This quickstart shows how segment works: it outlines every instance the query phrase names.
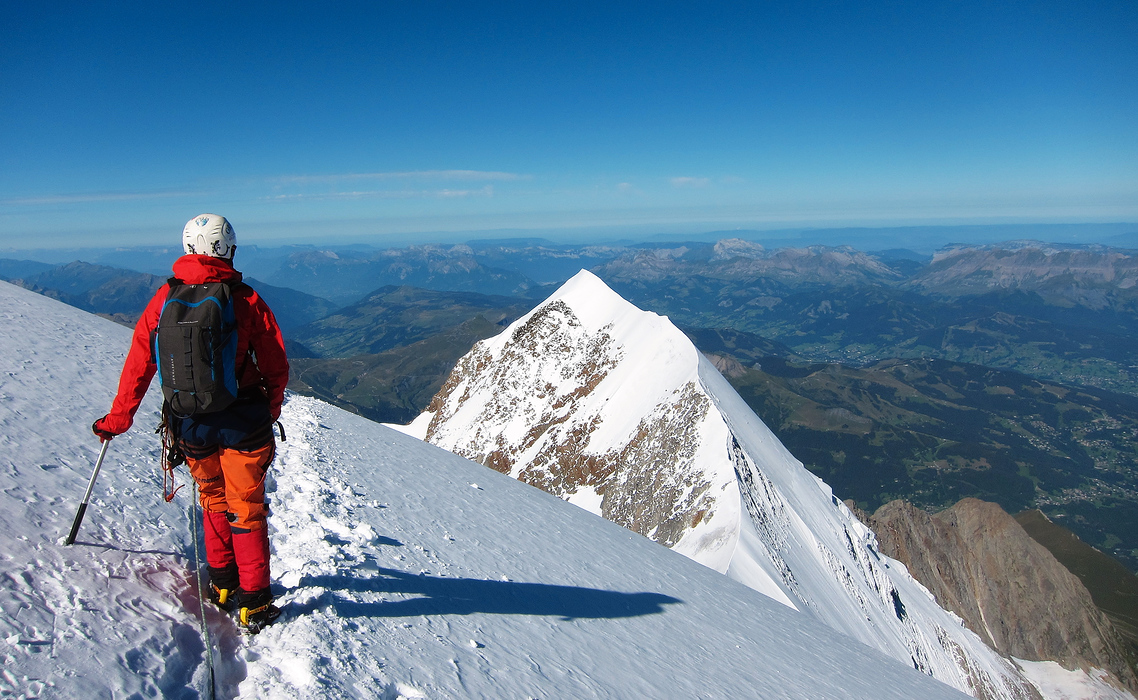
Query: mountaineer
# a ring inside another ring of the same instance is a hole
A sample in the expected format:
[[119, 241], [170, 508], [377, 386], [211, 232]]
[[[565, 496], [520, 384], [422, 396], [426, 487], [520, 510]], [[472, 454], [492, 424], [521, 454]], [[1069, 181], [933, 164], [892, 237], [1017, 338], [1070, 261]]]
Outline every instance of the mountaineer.
[[184, 459], [199, 490], [210, 582], [210, 599], [222, 609], [236, 614], [240, 626], [254, 633], [279, 616], [270, 588], [265, 474], [276, 453], [273, 423], [279, 418], [289, 371], [282, 335], [272, 311], [232, 266], [237, 240], [230, 222], [217, 214], [203, 214], [188, 221], [183, 232], [184, 254], [173, 263], [173, 277], [155, 293], [136, 325], [111, 411], [91, 426], [103, 442], [128, 430], [154, 375], [158, 373], [164, 396], [163, 425], [169, 448], [162, 453], [173, 465]]

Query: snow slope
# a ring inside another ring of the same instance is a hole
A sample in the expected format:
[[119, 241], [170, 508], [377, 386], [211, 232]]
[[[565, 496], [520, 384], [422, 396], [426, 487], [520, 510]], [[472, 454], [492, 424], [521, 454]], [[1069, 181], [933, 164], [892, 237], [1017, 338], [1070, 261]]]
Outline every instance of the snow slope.
[[406, 431], [565, 499], [654, 540], [976, 697], [1031, 698], [1035, 692], [1013, 664], [997, 655], [913, 579], [903, 565], [878, 553], [875, 536], [833, 495], [832, 490], [795, 459], [689, 340], [664, 317], [635, 308], [588, 271], [582, 271], [544, 302], [496, 337], [480, 342], [457, 366], [424, 415]]
[[1134, 700], [1134, 695], [1112, 683], [1108, 673], [1099, 669], [1087, 671], [1081, 669], [1067, 670], [1055, 661], [1045, 661], [1037, 662], [1015, 659], [1016, 663], [1047, 700]]
[[60, 546], [89, 476], [98, 443], [87, 426], [108, 407], [130, 333], [123, 327], [0, 282], [0, 656], [0, 697], [208, 698], [206, 659], [213, 657], [220, 697], [295, 698], [639, 698], [672, 697], [951, 698], [958, 693], [790, 608], [567, 503], [437, 448], [314, 400], [291, 397], [282, 416], [288, 432], [270, 482], [274, 582], [284, 611], [280, 622], [254, 638], [240, 637], [227, 617], [208, 612], [209, 649], [200, 630], [189, 527], [190, 488], [168, 504], [159, 498], [155, 390], [129, 433], [114, 439], [76, 546]]

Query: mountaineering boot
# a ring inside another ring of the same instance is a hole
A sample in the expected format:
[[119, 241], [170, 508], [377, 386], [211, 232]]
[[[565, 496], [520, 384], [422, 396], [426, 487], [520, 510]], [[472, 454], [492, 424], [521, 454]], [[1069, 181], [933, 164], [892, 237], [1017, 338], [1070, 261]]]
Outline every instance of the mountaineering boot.
[[262, 526], [258, 529], [249, 530], [235, 526], [231, 527], [234, 553], [240, 581], [237, 600], [238, 624], [249, 633], [254, 634], [275, 620], [280, 615], [280, 609], [272, 604], [273, 597], [269, 587], [270, 578], [269, 565], [270, 553], [267, 529]]
[[236, 593], [239, 587], [238, 570], [236, 564], [231, 564], [225, 567], [209, 567], [210, 581], [209, 597], [210, 601], [225, 612], [231, 612], [234, 608]]
[[255, 634], [278, 618], [281, 610], [272, 604], [273, 598], [270, 589], [265, 588], [257, 591], [249, 592], [238, 589], [237, 596], [238, 624], [250, 634]]

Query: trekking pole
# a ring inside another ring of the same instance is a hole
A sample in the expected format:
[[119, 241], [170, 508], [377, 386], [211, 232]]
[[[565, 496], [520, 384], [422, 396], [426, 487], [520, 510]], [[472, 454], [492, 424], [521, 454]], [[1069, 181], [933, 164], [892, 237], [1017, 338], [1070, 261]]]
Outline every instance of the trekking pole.
[[[209, 687], [208, 700], [216, 700], [216, 681], [213, 660], [213, 648], [211, 638], [206, 619], [205, 604], [205, 594], [200, 573], [201, 565], [201, 558], [199, 544], [197, 515], [197, 506], [193, 501], [190, 505], [190, 524], [192, 535], [194, 555], [194, 569], [192, 575], [197, 584], [201, 627], [206, 650], [207, 665], [209, 676]], [[195, 479], [194, 486], [195, 502], [200, 502], [200, 493]], [[204, 511], [202, 517], [202, 527], [204, 531]]]
[[95, 482], [110, 444], [110, 439], [103, 441], [101, 449], [83, 499], [78, 509], [70, 532], [64, 544], [69, 546], [73, 544], [79, 529], [91, 496]]

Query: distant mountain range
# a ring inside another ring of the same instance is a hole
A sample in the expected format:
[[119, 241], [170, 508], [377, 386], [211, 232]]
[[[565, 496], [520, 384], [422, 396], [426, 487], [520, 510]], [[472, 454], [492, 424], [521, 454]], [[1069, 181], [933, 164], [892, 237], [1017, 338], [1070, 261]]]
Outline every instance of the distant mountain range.
[[370, 252], [345, 251], [337, 252], [327, 250], [296, 253], [291, 255], [272, 278], [271, 282], [296, 289], [303, 289], [344, 306], [383, 286], [410, 286], [447, 291], [463, 291], [490, 294], [523, 296], [539, 285], [518, 272], [488, 267], [474, 257], [473, 250], [466, 246], [422, 246], [407, 249]]
[[[735, 258], [722, 259], [729, 247], [720, 245], [627, 256], [595, 270], [613, 288], [638, 305], [663, 313], [685, 326], [748, 331], [783, 343], [800, 355], [823, 361], [861, 364], [889, 358], [929, 357], [1007, 368], [1059, 382], [1103, 387], [1138, 394], [1138, 353], [1131, 339], [1138, 335], [1137, 290], [1130, 286], [1124, 269], [1136, 259], [1131, 253], [1086, 247], [1062, 251], [1020, 243], [996, 253], [987, 248], [959, 249], [931, 264], [917, 268], [844, 249], [814, 248], [795, 251], [762, 251], [752, 244], [734, 243]], [[1054, 262], [1055, 271], [1043, 272], [1045, 262]]]
[[0, 260], [0, 277], [31, 290], [85, 310], [105, 316], [126, 324], [132, 325], [156, 290], [165, 282], [165, 278], [149, 274], [77, 261], [57, 266], [46, 266], [28, 261]]
[[[108, 317], [127, 325], [133, 325], [153, 295], [169, 277], [77, 261], [56, 266], [30, 261], [0, 260], [0, 278], [85, 310]], [[286, 334], [295, 328], [327, 315], [336, 308], [331, 302], [293, 289], [273, 286], [251, 278], [245, 278], [269, 304]]]
[[395, 348], [406, 346], [447, 331], [477, 317], [501, 328], [533, 307], [533, 302], [516, 297], [494, 296], [479, 293], [436, 291], [407, 286], [389, 286], [375, 290], [359, 301], [293, 330], [290, 337], [303, 344], [321, 357], [341, 358], [364, 354], [375, 354]]
[[1138, 281], [1138, 258], [1130, 251], [1115, 250], [1100, 246], [1071, 247], [1043, 245], [1029, 240], [994, 246], [948, 248], [936, 254], [929, 265], [911, 278], [908, 285], [945, 296], [963, 296], [983, 294], [996, 290], [1021, 290], [1037, 293], [1049, 305], [1065, 308], [1080, 307], [1097, 310], [1107, 308], [1134, 311]]
[[440, 330], [434, 334], [406, 345], [391, 348], [376, 354], [361, 354], [343, 358], [297, 357], [289, 352], [293, 375], [288, 388], [301, 393], [314, 396], [345, 409], [379, 422], [405, 423], [417, 416], [440, 388], [453, 366], [477, 341], [494, 336], [502, 331], [502, 326], [488, 321], [484, 316], [478, 315], [473, 318]]
[[[942, 508], [967, 495], [997, 502], [1011, 511], [1037, 506], [1093, 544], [1138, 570], [1138, 493], [1134, 479], [1134, 397], [1138, 395], [1138, 292], [1134, 251], [1085, 245], [1062, 246], [1025, 241], [946, 249], [931, 257], [898, 248], [870, 253], [845, 247], [768, 248], [745, 240], [618, 246], [568, 246], [533, 240], [392, 249], [255, 249], [244, 251], [262, 282], [253, 280], [285, 328], [295, 371], [293, 387], [380, 421], [404, 422], [424, 408], [456, 362], [476, 341], [494, 334], [546, 296], [554, 284], [585, 266], [639, 307], [667, 315], [680, 325], [805, 464], [833, 484], [839, 495], [872, 510], [892, 498], [906, 498], [926, 508]], [[129, 322], [160, 277], [77, 262], [63, 268], [18, 261], [0, 261], [0, 274], [72, 304]], [[134, 256], [151, 265], [154, 251]]]

